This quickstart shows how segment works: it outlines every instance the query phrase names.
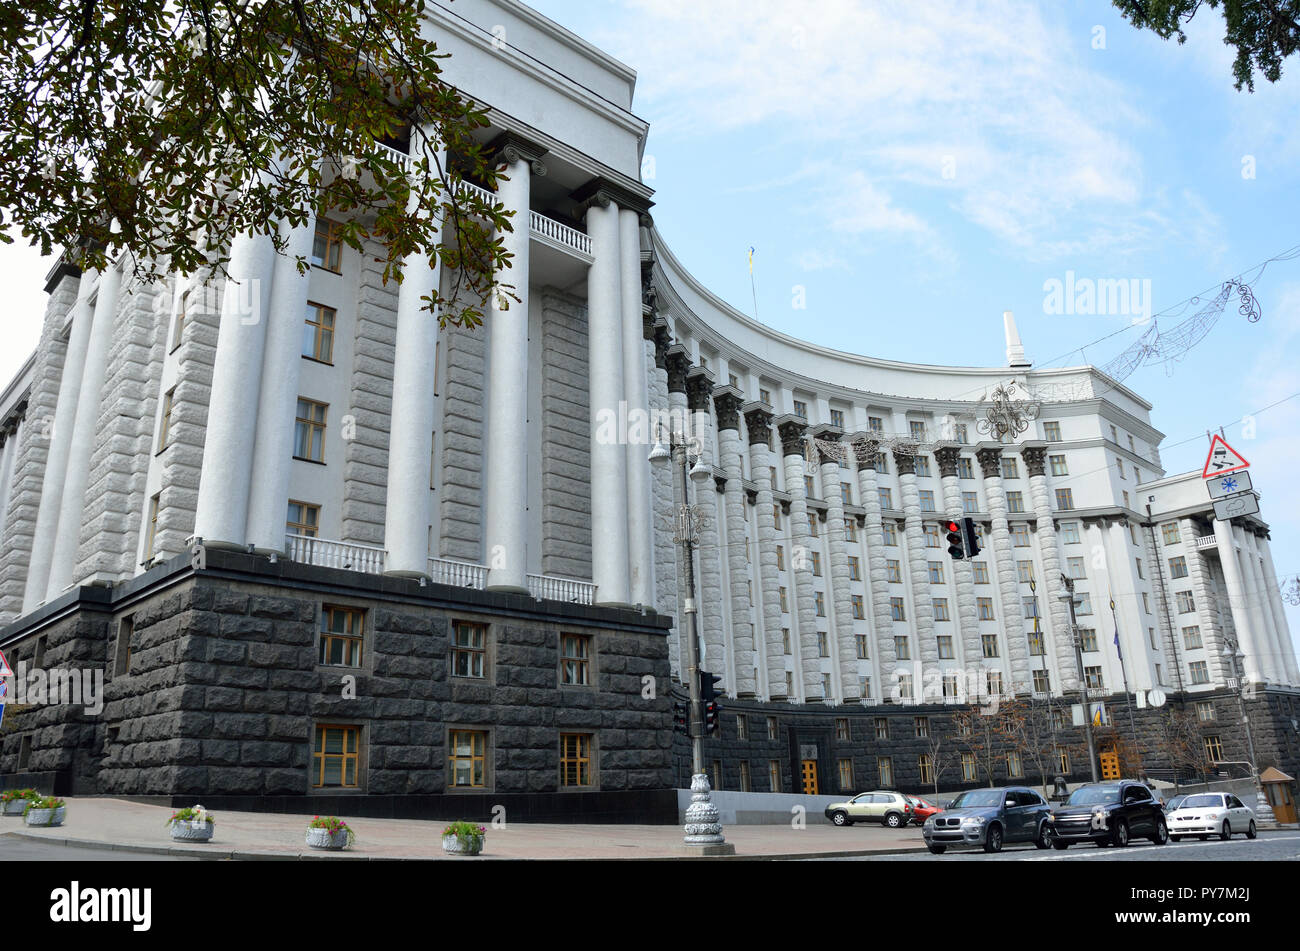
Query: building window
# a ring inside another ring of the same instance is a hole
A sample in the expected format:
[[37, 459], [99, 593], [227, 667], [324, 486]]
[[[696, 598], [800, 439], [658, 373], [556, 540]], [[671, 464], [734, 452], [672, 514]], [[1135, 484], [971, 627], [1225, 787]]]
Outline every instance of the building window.
[[909, 430], [911, 437], [915, 440], [924, 442], [926, 438], [926, 427], [923, 421], [908, 421]]
[[448, 746], [448, 786], [456, 788], [485, 788], [487, 784], [486, 779], [486, 753], [488, 733], [479, 731], [454, 730], [450, 732]]
[[999, 648], [997, 635], [986, 634], [981, 636], [983, 656], [986, 658], [997, 658], [999, 655]]
[[864, 599], [862, 595], [852, 595], [851, 599], [852, 615], [854, 619], [865, 619]]
[[850, 726], [848, 718], [835, 718], [835, 735], [837, 740], [845, 741], [850, 740]]
[[973, 479], [974, 477], [972, 460], [968, 457], [963, 456], [958, 458], [958, 476], [962, 479]]
[[1006, 753], [1007, 770], [1009, 778], [1019, 778], [1024, 776], [1024, 770], [1021, 755], [1019, 751], [1012, 750]]
[[1185, 556], [1179, 556], [1169, 559], [1170, 572], [1173, 579], [1178, 579], [1188, 577], [1188, 568]]
[[1003, 457], [1001, 460], [1001, 471], [1003, 479], [1018, 479], [1018, 462], [1016, 458], [1012, 457]]
[[1123, 500], [1123, 507], [1127, 509], [1131, 507], [1131, 503], [1129, 493], [1127, 490], [1121, 492]]
[[1030, 536], [1028, 526], [1024, 523], [1015, 525], [1012, 532], [1013, 538], [1013, 544], [1017, 547], [1028, 547], [1030, 543]]
[[934, 598], [932, 602], [933, 613], [935, 621], [947, 621], [951, 620], [949, 613], [948, 599], [944, 598]]
[[817, 634], [817, 640], [819, 656], [825, 658], [829, 658], [828, 637], [828, 633], [819, 631]]
[[809, 523], [809, 534], [813, 537], [818, 537], [817, 518], [816, 513], [809, 513], [808, 519]]
[[918, 756], [918, 762], [919, 780], [921, 784], [929, 786], [934, 784], [934, 769], [931, 754], [923, 753]]
[[167, 448], [170, 431], [171, 418], [176, 388], [172, 387], [164, 396], [162, 414], [156, 451], [160, 453]]
[[892, 757], [879, 757], [877, 762], [878, 768], [879, 785], [883, 788], [888, 788], [893, 786]]
[[888, 740], [889, 736], [888, 719], [884, 717], [876, 717], [874, 721], [875, 731], [876, 740]]
[[1149, 614], [1151, 613], [1149, 601], [1149, 593], [1144, 591], [1141, 594], [1144, 613]]
[[1024, 619], [1033, 619], [1039, 617], [1038, 608], [1038, 603], [1036, 595], [1031, 595], [1022, 597], [1023, 613]]
[[861, 580], [860, 565], [859, 557], [853, 556], [849, 556], [848, 561], [849, 578], [854, 581]]
[[1019, 583], [1030, 583], [1034, 578], [1034, 567], [1032, 562], [1028, 560], [1022, 560], [1017, 562], [1017, 574]]
[[1126, 480], [1125, 472], [1122, 459], [1117, 457], [1116, 460], [1116, 464], [1119, 480]]
[[1194, 661], [1189, 664], [1190, 676], [1192, 685], [1208, 684], [1210, 680], [1206, 661]]
[[1196, 610], [1193, 593], [1190, 591], [1180, 591], [1176, 593], [1177, 608], [1179, 614], [1192, 613]]
[[1200, 701], [1195, 704], [1198, 722], [1213, 722], [1216, 718], [1214, 705], [1212, 701]]
[[1019, 491], [1008, 491], [1006, 495], [1008, 510], [1011, 513], [1024, 513], [1023, 493]]
[[336, 313], [335, 309], [309, 301], [307, 307], [302, 349], [302, 357], [332, 365], [332, 360]]
[[1138, 579], [1144, 579], [1144, 573], [1142, 560], [1140, 557], [1135, 559], [1136, 572]]
[[1044, 439], [1048, 441], [1057, 442], [1061, 441], [1061, 432], [1059, 422], [1044, 422]]
[[1066, 559], [1067, 567], [1066, 572], [1068, 576], [1073, 579], [1086, 579], [1086, 572], [1084, 562], [1084, 558], [1080, 556], [1073, 556]]
[[341, 273], [342, 227], [340, 223], [319, 217], [316, 221], [312, 255], [312, 263], [332, 272]]
[[962, 509], [965, 514], [975, 514], [978, 510], [978, 495], [974, 492], [962, 492]]
[[1152, 650], [1159, 650], [1159, 645], [1158, 645], [1154, 627], [1148, 627], [1149, 641]]
[[774, 528], [780, 530], [782, 525], [781, 518], [781, 508], [780, 503], [774, 503], [773, 510]]
[[778, 722], [776, 717], [766, 717], [767, 737], [770, 740], [778, 740]]
[[1202, 648], [1203, 644], [1199, 626], [1189, 626], [1182, 629], [1185, 643], [1185, 648], [1189, 650]]
[[1080, 543], [1079, 523], [1075, 522], [1066, 522], [1061, 524], [1060, 534], [1063, 542], [1069, 544], [1076, 544]]
[[961, 762], [962, 778], [963, 782], [975, 782], [978, 778], [976, 756], [968, 751], [961, 753]]
[[902, 583], [901, 572], [901, 565], [899, 560], [891, 559], [887, 559], [886, 565], [887, 573], [887, 581], [891, 583]]
[[750, 766], [748, 761], [742, 760], [740, 763], [740, 791], [745, 792], [752, 791], [752, 786]]
[[889, 474], [889, 454], [884, 451], [877, 453], [877, 463], [876, 467], [879, 474]]
[[1098, 652], [1098, 647], [1096, 633], [1095, 629], [1079, 628], [1081, 648], [1082, 652]]
[[1212, 762], [1217, 763], [1222, 761], [1224, 757], [1222, 742], [1220, 735], [1208, 735], [1204, 737], [1204, 745], [1207, 756]]
[[[786, 671], [785, 676], [787, 697], [791, 698], [795, 698], [795, 693], [793, 677], [793, 673], [789, 671]], [[787, 649], [787, 654], [790, 654]]]
[[784, 545], [776, 545], [777, 565], [778, 570], [784, 570], [785, 566]]
[[793, 409], [794, 415], [807, 420], [807, 404], [803, 401], [795, 400], [793, 401], [794, 411]]
[[327, 666], [359, 667], [363, 664], [364, 612], [356, 609], [324, 605], [321, 612], [319, 647], [319, 664]]
[[487, 629], [485, 624], [457, 621], [453, 625], [453, 639], [451, 659], [451, 676], [478, 679], [486, 678], [486, 651]]
[[943, 566], [941, 562], [928, 562], [928, 566], [930, 583], [935, 584], [942, 584], [944, 580]]
[[[121, 618], [118, 627], [118, 632], [115, 650], [113, 677], [128, 675], [130, 671], [134, 625], [134, 614]], [[34, 666], [42, 667], [43, 655]]]
[[782, 628], [783, 646], [783, 653], [787, 656], [791, 655], [792, 651], [791, 646], [790, 628]]
[[1084, 668], [1085, 680], [1085, 686], [1091, 689], [1099, 689], [1103, 687], [1102, 670], [1101, 666], [1088, 666]]
[[986, 621], [990, 621], [995, 620], [993, 599], [988, 597], [979, 597], [977, 603], [979, 620]]
[[804, 475], [804, 482], [806, 498], [815, 498], [814, 487], [814, 481], [813, 477], [809, 475]]
[[1162, 531], [1163, 541], [1165, 545], [1170, 545], [1179, 543], [1181, 539], [1179, 526], [1177, 522], [1170, 522], [1162, 525]]
[[903, 597], [890, 597], [891, 615], [893, 621], [905, 621], [906, 617]]
[[308, 461], [323, 462], [323, 446], [328, 405], [314, 401], [300, 398], [297, 402], [297, 414], [295, 429], [294, 457]]
[[784, 613], [788, 613], [788, 599], [787, 588], [782, 585], [779, 589], [780, 610]]
[[864, 700], [871, 700], [871, 681], [869, 676], [865, 676], [859, 675], [860, 697]]
[[748, 717], [744, 715], [737, 715], [736, 720], [736, 732], [738, 740], [746, 740], [749, 738], [748, 729]]
[[1062, 454], [1058, 454], [1049, 456], [1050, 471], [1052, 476], [1063, 476], [1068, 475], [1066, 457]]
[[951, 636], [945, 635], [939, 635], [936, 639], [939, 659], [954, 659], [953, 644], [953, 640]]
[[844, 519], [846, 541], [851, 542], [857, 541], [856, 522], [851, 516]]
[[983, 561], [972, 561], [971, 563], [973, 574], [975, 584], [990, 584], [990, 579], [989, 572], [987, 563]]
[[936, 524], [927, 524], [924, 530], [926, 547], [937, 548], [941, 548], [940, 539], [939, 526]]
[[317, 537], [319, 528], [320, 506], [303, 502], [291, 500], [288, 504], [288, 510], [286, 528], [287, 534], [311, 538]]
[[1050, 688], [1050, 682], [1049, 671], [1045, 669], [1037, 669], [1032, 672], [1032, 688], [1034, 693], [1041, 694], [1047, 694]]
[[887, 487], [879, 487], [877, 491], [880, 505], [882, 509], [892, 509], [892, 490]]
[[144, 554], [145, 563], [152, 561], [155, 555], [158, 526], [158, 520], [161, 508], [161, 492], [151, 497], [149, 504], [148, 524]]
[[854, 789], [853, 778], [853, 764], [851, 758], [841, 758], [837, 760], [837, 770], [840, 792], [850, 792]]
[[1071, 768], [1069, 752], [1063, 749], [1059, 751], [1058, 765], [1061, 775], [1069, 777]]
[[1056, 505], [1058, 510], [1069, 510], [1073, 509], [1072, 489], [1068, 488], [1057, 488], [1055, 492]]
[[174, 352], [182, 343], [182, 336], [186, 321], [186, 314], [188, 302], [189, 292], [188, 290], [182, 294], [178, 304], [173, 327], [171, 350], [170, 352]]
[[560, 786], [565, 787], [589, 787], [593, 785], [592, 755], [592, 735], [580, 733], [561, 733], [560, 738]]
[[323, 724], [316, 727], [313, 756], [313, 788], [355, 788], [359, 786], [358, 775], [360, 726]]
[[890, 521], [882, 522], [882, 535], [883, 543], [888, 546], [897, 546], [897, 532], [896, 523]]
[[1002, 692], [1002, 673], [999, 671], [991, 671], [986, 671], [986, 692], [988, 696], [1001, 696]]
[[841, 496], [842, 502], [846, 505], [852, 504], [851, 487], [849, 483], [841, 482]]
[[820, 553], [813, 551], [811, 555], [812, 573], [814, 577], [821, 577]]
[[592, 682], [590, 667], [591, 662], [592, 642], [592, 635], [561, 634], [561, 686], [589, 686]]
[[780, 792], [782, 788], [781, 781], [780, 763], [779, 760], [769, 760], [769, 784], [771, 792]]
[[1091, 605], [1090, 594], [1085, 592], [1077, 592], [1076, 615], [1079, 616], [1091, 615], [1093, 613]]
[[958, 697], [958, 679], [956, 674], [945, 674], [942, 678], [942, 695], [945, 700], [956, 700]]
[[908, 636], [894, 636], [895, 644], [896, 656], [898, 660], [910, 660], [910, 646]]
[[822, 673], [822, 680], [823, 696], [826, 698], [827, 702], [831, 702], [832, 695], [831, 674], [829, 673]]
[[830, 412], [830, 417], [831, 425], [840, 429], [844, 429], [845, 416], [843, 410], [831, 409]]
[[821, 617], [826, 617], [825, 610], [824, 593], [818, 590], [815, 594], [815, 598], [816, 616]]

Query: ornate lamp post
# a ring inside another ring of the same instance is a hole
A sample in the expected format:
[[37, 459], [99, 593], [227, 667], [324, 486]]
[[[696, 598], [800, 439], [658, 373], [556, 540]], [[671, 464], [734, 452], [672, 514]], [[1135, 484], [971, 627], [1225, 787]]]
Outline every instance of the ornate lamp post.
[[1092, 718], [1089, 712], [1088, 689], [1084, 673], [1080, 635], [1077, 623], [1073, 580], [1062, 573], [1061, 579], [1065, 590], [1057, 598], [1067, 602], [1069, 607], [1071, 636], [1075, 650], [1083, 709], [1083, 716], [1088, 752], [1091, 779], [1095, 784], [1099, 780], [1095, 747], [1092, 729]]
[[703, 518], [698, 506], [690, 505], [690, 481], [699, 485], [713, 478], [699, 449], [692, 450], [693, 442], [680, 433], [669, 432], [669, 449], [664, 446], [659, 435], [649, 458], [652, 463], [661, 464], [671, 459], [680, 478], [681, 503], [676, 512], [674, 542], [680, 546], [686, 586], [683, 608], [687, 656], [687, 681], [689, 697], [689, 730], [692, 741], [692, 801], [686, 811], [684, 843], [689, 851], [707, 855], [735, 854], [735, 846], [725, 842], [717, 808], [712, 804], [710, 784], [703, 765], [703, 746], [704, 720], [700, 697], [699, 660], [694, 558]]

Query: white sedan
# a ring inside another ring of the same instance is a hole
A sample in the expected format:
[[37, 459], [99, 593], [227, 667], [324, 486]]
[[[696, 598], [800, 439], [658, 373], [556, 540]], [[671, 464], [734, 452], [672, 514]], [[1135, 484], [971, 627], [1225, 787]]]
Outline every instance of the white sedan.
[[1229, 793], [1201, 793], [1187, 796], [1176, 809], [1168, 813], [1167, 822], [1171, 839], [1176, 841], [1187, 836], [1195, 835], [1204, 841], [1212, 835], [1217, 835], [1224, 840], [1230, 839], [1233, 834], [1243, 833], [1251, 840], [1257, 836], [1254, 813], [1235, 796]]

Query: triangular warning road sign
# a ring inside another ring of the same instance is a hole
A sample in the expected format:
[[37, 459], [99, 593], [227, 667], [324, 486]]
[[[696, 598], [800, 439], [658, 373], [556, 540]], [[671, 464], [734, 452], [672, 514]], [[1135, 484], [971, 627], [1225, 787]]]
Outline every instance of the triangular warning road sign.
[[1243, 470], [1249, 467], [1249, 463], [1235, 450], [1230, 447], [1217, 433], [1212, 440], [1203, 471], [1203, 479], [1213, 478], [1227, 473]]
[[0, 652], [0, 678], [12, 678], [14, 674], [3, 654], [3, 652]]

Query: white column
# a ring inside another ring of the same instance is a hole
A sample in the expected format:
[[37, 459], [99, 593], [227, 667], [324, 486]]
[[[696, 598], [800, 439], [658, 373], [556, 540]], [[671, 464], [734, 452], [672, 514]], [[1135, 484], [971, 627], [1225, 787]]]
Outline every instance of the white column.
[[[622, 310], [622, 333], [625, 398], [629, 414], [649, 411], [649, 399], [644, 356], [640, 248], [640, 217], [637, 211], [622, 208], [619, 213], [619, 251]], [[651, 517], [651, 483], [648, 456], [650, 445], [628, 437], [626, 448], [627, 458], [627, 477], [630, 602], [653, 608], [655, 603]]]
[[1258, 647], [1261, 652], [1261, 667], [1269, 681], [1273, 683], [1284, 683], [1286, 678], [1282, 660], [1281, 646], [1274, 629], [1272, 613], [1267, 603], [1268, 596], [1253, 533], [1243, 528], [1237, 528], [1244, 563], [1243, 573], [1248, 599], [1248, 608], [1255, 623]]
[[[402, 576], [419, 576], [429, 574], [430, 470], [433, 449], [435, 364], [439, 327], [437, 314], [428, 310], [422, 298], [438, 296], [441, 270], [424, 252], [405, 256], [398, 296], [388, 456], [385, 519], [386, 573]], [[528, 213], [525, 199], [523, 217], [524, 251], [515, 261], [523, 269], [524, 299], [526, 309]], [[424, 155], [424, 144], [418, 136], [412, 136], [411, 155], [415, 161]], [[492, 337], [502, 311], [494, 307], [488, 319], [488, 332]], [[525, 168], [523, 185], [526, 199], [527, 173]], [[523, 504], [518, 515], [523, 524]]]
[[[1006, 641], [1011, 680], [1017, 689], [1033, 690], [1033, 669], [1050, 668], [1050, 664], [1044, 664], [1037, 656], [1029, 654], [1028, 630], [1023, 615], [1023, 608], [1008, 519], [1008, 507], [1002, 476], [1002, 450], [1000, 446], [986, 444], [976, 451], [984, 481], [991, 524], [988, 562], [996, 588], [996, 613], [1001, 619], [1001, 627]], [[1046, 632], [1042, 635], [1046, 644]]]
[[9, 503], [12, 492], [13, 473], [20, 443], [19, 442], [25, 423], [20, 419], [15, 427], [14, 431], [8, 435], [3, 450], [3, 463], [0, 467], [0, 538], [4, 537], [7, 524]]
[[630, 606], [628, 534], [628, 507], [627, 450], [617, 437], [618, 404], [624, 397], [624, 385], [618, 207], [612, 200], [604, 205], [595, 200], [586, 212], [587, 231], [592, 243], [593, 261], [588, 273], [589, 394], [591, 433], [592, 564], [597, 604]]
[[1259, 682], [1263, 677], [1252, 621], [1248, 615], [1245, 589], [1240, 564], [1238, 560], [1234, 534], [1230, 523], [1215, 518], [1213, 523], [1220, 560], [1228, 592], [1228, 599], [1239, 650], [1246, 655], [1242, 663], [1242, 672], [1247, 682]]
[[787, 418], [778, 426], [783, 448], [783, 460], [787, 493], [791, 498], [789, 515], [792, 543], [788, 572], [794, 583], [795, 610], [791, 614], [797, 623], [799, 669], [804, 702], [815, 703], [825, 700], [817, 636], [818, 632], [815, 608], [815, 593], [811, 570], [811, 554], [813, 542], [809, 528], [808, 511], [804, 478], [806, 471], [803, 440], [806, 423]]
[[269, 236], [243, 234], [232, 243], [222, 301], [217, 348], [214, 364], [194, 529], [194, 534], [208, 544], [245, 547], [248, 521], [250, 488], [260, 392], [275, 251]]
[[106, 373], [109, 349], [112, 344], [121, 274], [120, 265], [108, 267], [101, 276], [80, 379], [79, 390], [60, 502], [45, 599], [55, 598], [76, 581], [73, 576], [81, 534], [82, 515], [100, 409], [100, 397]]
[[264, 551], [284, 551], [300, 367], [302, 363], [301, 347], [310, 274], [298, 272], [297, 258], [310, 256], [315, 226], [311, 219], [296, 228], [282, 220], [278, 234], [287, 242], [284, 253], [276, 256], [272, 270], [270, 301], [266, 317], [266, 340], [262, 371], [262, 387], [257, 412], [249, 502], [246, 531], [247, 542]]
[[1268, 603], [1273, 614], [1282, 656], [1282, 668], [1286, 674], [1286, 683], [1293, 686], [1300, 686], [1300, 665], [1297, 661], [1296, 652], [1287, 621], [1268, 539], [1263, 537], [1257, 539], [1257, 544], [1263, 559], [1266, 586], [1268, 594]]
[[71, 328], [57, 399], [52, 429], [46, 434], [50, 441], [35, 527], [23, 605], [23, 614], [31, 611], [45, 599], [61, 505], [61, 501], [72, 437], [81, 381], [93, 318], [90, 296], [99, 273], [85, 270], [80, 277], [78, 295], [72, 311]]
[[1079, 671], [1075, 651], [1068, 603], [1057, 596], [1063, 592], [1061, 565], [1050, 498], [1050, 489], [1044, 467], [1046, 450], [1041, 447], [1024, 446], [1021, 453], [1029, 476], [1030, 490], [1036, 519], [1038, 548], [1044, 575], [1038, 584], [1039, 611], [1048, 622], [1050, 643], [1054, 645], [1060, 683], [1059, 687], [1067, 691], [1079, 690]]
[[742, 485], [742, 469], [739, 424], [740, 399], [730, 387], [714, 396], [719, 428], [718, 436], [720, 461], [726, 474], [724, 493], [728, 581], [733, 663], [727, 665], [734, 673], [734, 688], [739, 698], [753, 698], [756, 694], [754, 671], [755, 648], [751, 630], [752, 605], [749, 596], [751, 572], [745, 557], [746, 532], [745, 495]]
[[877, 471], [879, 443], [869, 438], [858, 442], [855, 447], [861, 504], [866, 511], [864, 531], [869, 573], [868, 600], [871, 608], [875, 638], [874, 667], [877, 678], [873, 683], [873, 697], [880, 698], [888, 695], [884, 688], [887, 682], [891, 684], [897, 665], [887, 573], [887, 569]]
[[[827, 506], [828, 575], [829, 579], [828, 594], [835, 648], [832, 652], [833, 668], [837, 671], [840, 687], [839, 694], [841, 703], [860, 699], [856, 642], [857, 625], [852, 612], [852, 592], [849, 573], [844, 511], [841, 485], [844, 473], [838, 459], [823, 457], [820, 469], [823, 491]], [[823, 433], [819, 438], [838, 441], [838, 435]]]
[[751, 475], [756, 485], [757, 555], [759, 570], [761, 615], [767, 688], [765, 699], [783, 700], [787, 698], [779, 589], [780, 581], [776, 550], [779, 539], [775, 526], [773, 489], [771, 470], [772, 454], [764, 437], [770, 435], [771, 415], [766, 409], [749, 410], [746, 415]]

